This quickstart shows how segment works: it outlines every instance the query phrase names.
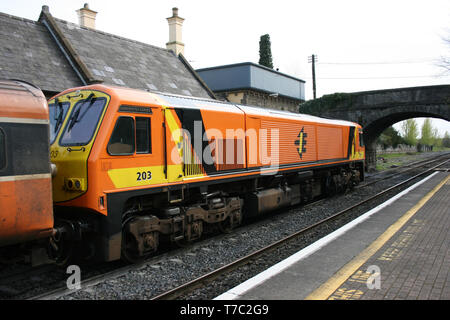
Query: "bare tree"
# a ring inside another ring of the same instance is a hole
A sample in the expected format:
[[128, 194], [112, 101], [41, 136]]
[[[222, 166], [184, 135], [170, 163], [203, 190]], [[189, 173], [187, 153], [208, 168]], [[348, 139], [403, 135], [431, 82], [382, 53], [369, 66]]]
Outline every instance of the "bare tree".
[[445, 74], [450, 74], [450, 35], [446, 36], [448, 37], [443, 38], [444, 43], [446, 44], [449, 50], [449, 53], [445, 56], [441, 56], [440, 60], [438, 61], [437, 65], [443, 69]]

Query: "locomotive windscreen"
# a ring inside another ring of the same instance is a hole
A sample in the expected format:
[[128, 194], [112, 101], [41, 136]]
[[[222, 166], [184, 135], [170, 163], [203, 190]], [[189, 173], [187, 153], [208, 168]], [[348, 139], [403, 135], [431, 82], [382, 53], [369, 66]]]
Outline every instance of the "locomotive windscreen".
[[50, 131], [50, 144], [54, 144], [53, 143], [61, 128], [64, 120], [66, 116], [70, 105], [69, 102], [55, 102], [57, 103], [49, 104], [49, 109]]
[[89, 96], [87, 99], [79, 101], [73, 108], [69, 119], [60, 140], [60, 146], [79, 146], [88, 144], [91, 140], [103, 111], [106, 102], [106, 98], [97, 98]]

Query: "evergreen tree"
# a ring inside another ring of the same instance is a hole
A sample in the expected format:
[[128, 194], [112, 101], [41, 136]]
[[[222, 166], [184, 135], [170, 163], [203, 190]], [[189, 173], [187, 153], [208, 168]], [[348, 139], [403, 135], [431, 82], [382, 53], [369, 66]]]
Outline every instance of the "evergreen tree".
[[265, 34], [260, 37], [259, 48], [259, 56], [260, 54], [259, 64], [267, 67], [273, 69], [273, 64], [272, 60], [271, 47], [270, 37], [269, 34]]
[[391, 126], [384, 131], [383, 132], [379, 137], [377, 141], [378, 144], [382, 145], [384, 149], [391, 147], [395, 148], [400, 144], [404, 144], [405, 142], [404, 140], [395, 129], [395, 128]]

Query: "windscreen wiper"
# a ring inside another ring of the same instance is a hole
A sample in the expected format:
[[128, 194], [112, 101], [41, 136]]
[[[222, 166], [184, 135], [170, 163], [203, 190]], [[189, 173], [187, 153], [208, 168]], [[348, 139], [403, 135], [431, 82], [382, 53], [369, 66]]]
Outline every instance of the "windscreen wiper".
[[56, 133], [61, 125], [63, 121], [63, 114], [64, 112], [62, 104], [57, 98], [56, 101], [55, 101], [58, 107], [58, 115], [55, 114], [55, 118], [53, 119], [57, 120], [55, 126], [54, 133]]
[[[70, 131], [76, 122], [78, 122], [83, 118], [87, 111], [95, 100], [95, 99], [92, 98], [95, 96], [94, 93], [91, 93], [88, 97], [78, 108], [73, 114], [70, 120], [70, 121], [67, 132], [68, 131]], [[84, 113], [83, 113], [80, 118], [79, 116], [82, 106], [89, 101], [89, 104]]]

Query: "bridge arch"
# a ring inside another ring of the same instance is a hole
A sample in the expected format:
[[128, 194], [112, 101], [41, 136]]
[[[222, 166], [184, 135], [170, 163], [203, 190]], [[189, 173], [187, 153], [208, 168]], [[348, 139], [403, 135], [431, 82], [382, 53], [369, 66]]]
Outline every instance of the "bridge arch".
[[390, 126], [398, 122], [411, 118], [424, 117], [437, 118], [450, 121], [450, 85], [433, 86], [394, 89], [349, 93], [339, 93], [325, 96], [315, 100], [308, 101], [300, 106], [299, 113], [308, 113], [325, 117], [348, 120], [356, 122], [363, 126], [364, 138], [366, 149], [366, 164], [368, 168], [374, 167], [376, 162], [376, 140], [381, 133]]

